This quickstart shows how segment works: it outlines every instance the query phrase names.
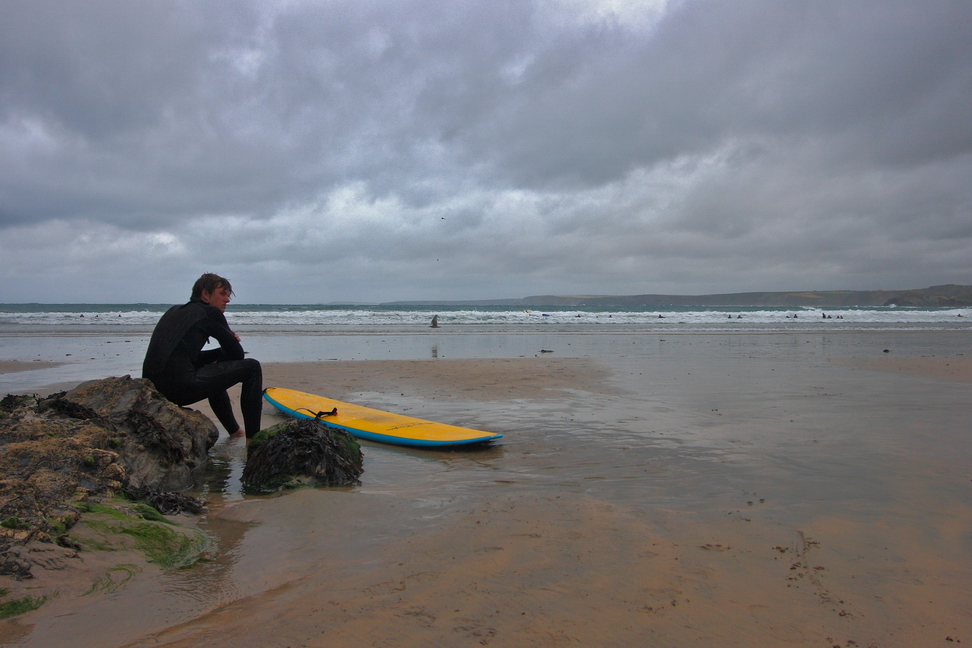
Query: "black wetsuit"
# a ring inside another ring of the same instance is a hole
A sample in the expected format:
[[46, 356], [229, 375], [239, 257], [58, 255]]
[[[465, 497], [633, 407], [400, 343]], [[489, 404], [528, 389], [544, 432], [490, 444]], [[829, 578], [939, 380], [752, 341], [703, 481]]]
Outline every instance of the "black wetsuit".
[[[262, 406], [262, 369], [258, 360], [245, 358], [243, 348], [229, 327], [223, 314], [219, 309], [199, 301], [191, 301], [186, 304], [172, 307], [164, 314], [155, 327], [143, 364], [143, 377], [149, 379], [161, 393], [181, 407], [207, 398], [218, 419], [231, 434], [239, 430], [226, 389], [238, 383], [242, 383], [241, 404], [246, 435], [249, 439], [259, 431]], [[209, 338], [214, 338], [221, 348], [202, 351]]]

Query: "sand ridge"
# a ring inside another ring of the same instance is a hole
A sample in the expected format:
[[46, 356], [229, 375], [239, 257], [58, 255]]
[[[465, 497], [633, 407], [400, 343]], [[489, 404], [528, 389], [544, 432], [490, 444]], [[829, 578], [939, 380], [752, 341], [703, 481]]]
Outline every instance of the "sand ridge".
[[839, 358], [833, 359], [833, 363], [854, 369], [924, 377], [936, 380], [967, 383], [972, 383], [972, 358], [960, 357], [912, 357], [900, 358], [889, 355], [882, 357], [860, 358]]
[[24, 371], [49, 368], [59, 366], [64, 363], [59, 363], [35, 361], [2, 360], [0, 363], [0, 374], [9, 373], [14, 373]]
[[398, 393], [408, 390], [421, 391], [424, 397], [451, 396], [474, 400], [540, 399], [562, 397], [565, 390], [579, 390], [594, 393], [611, 393], [615, 391], [605, 383], [611, 372], [599, 362], [588, 358], [542, 358], [339, 361], [303, 363], [268, 363], [264, 369], [264, 386], [283, 386], [301, 391], [309, 391], [339, 399], [360, 391]]

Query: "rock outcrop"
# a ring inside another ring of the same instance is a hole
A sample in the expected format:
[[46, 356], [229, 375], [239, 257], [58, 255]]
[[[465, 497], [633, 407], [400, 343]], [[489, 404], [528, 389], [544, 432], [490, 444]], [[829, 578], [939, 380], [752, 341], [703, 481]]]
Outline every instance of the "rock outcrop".
[[182, 490], [191, 485], [194, 472], [205, 464], [209, 449], [218, 438], [217, 427], [203, 414], [176, 406], [161, 396], [147, 380], [124, 377], [87, 382], [72, 390], [44, 398], [8, 395], [0, 401], [0, 573], [29, 578], [30, 565], [16, 548], [32, 541], [53, 542], [73, 526], [87, 505], [126, 491], [158, 499], [163, 492]]
[[939, 286], [933, 286], [926, 289], [908, 291], [901, 295], [888, 300], [883, 306], [923, 307], [960, 308], [972, 305], [972, 287], [950, 284]]
[[126, 377], [110, 378], [83, 383], [60, 397], [68, 409], [75, 407], [81, 412], [93, 412], [96, 418], [115, 431], [113, 449], [118, 455], [118, 463], [123, 466], [128, 476], [126, 486], [133, 489], [145, 487], [165, 491], [181, 491], [192, 485], [192, 473], [206, 463], [209, 450], [218, 439], [218, 430], [208, 417], [197, 411], [180, 407], [166, 400], [147, 379], [134, 379]]
[[314, 486], [340, 486], [356, 484], [363, 470], [363, 459], [359, 444], [355, 438], [343, 430], [312, 420], [291, 420], [262, 430], [251, 442], [242, 478], [243, 485], [249, 490], [259, 492], [270, 492], [283, 488], [293, 488], [307, 485]]

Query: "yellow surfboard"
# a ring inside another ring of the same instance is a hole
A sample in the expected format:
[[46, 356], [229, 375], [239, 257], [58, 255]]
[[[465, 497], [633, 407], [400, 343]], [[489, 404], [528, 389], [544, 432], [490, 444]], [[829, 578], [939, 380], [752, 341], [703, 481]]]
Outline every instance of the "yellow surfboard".
[[324, 423], [344, 430], [356, 437], [367, 440], [399, 445], [424, 447], [449, 446], [487, 442], [501, 438], [502, 434], [493, 433], [434, 422], [360, 406], [286, 388], [267, 388], [264, 392], [264, 398], [280, 411], [297, 418], [318, 419]]

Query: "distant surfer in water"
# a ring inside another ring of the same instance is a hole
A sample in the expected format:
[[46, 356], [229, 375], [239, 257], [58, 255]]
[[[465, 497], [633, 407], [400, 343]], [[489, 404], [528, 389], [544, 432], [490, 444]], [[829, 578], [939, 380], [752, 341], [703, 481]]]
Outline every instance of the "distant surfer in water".
[[[143, 364], [143, 377], [149, 379], [166, 398], [182, 407], [207, 398], [214, 413], [230, 435], [235, 438], [246, 436], [249, 441], [260, 430], [262, 403], [262, 367], [256, 359], [246, 358], [238, 336], [229, 328], [224, 313], [233, 293], [229, 280], [208, 272], [195, 281], [189, 303], [172, 307], [161, 317], [154, 330]], [[240, 428], [234, 415], [227, 388], [242, 382], [241, 405], [245, 429]], [[201, 350], [211, 337], [221, 345], [219, 349]]]

